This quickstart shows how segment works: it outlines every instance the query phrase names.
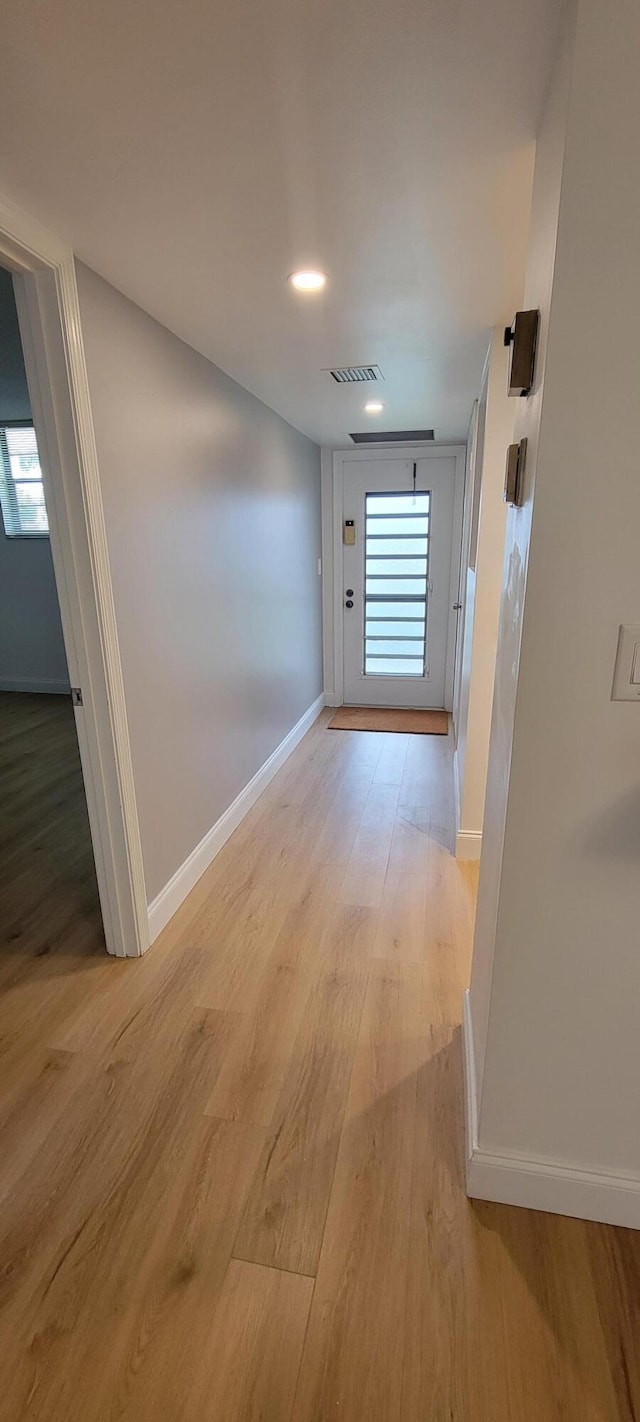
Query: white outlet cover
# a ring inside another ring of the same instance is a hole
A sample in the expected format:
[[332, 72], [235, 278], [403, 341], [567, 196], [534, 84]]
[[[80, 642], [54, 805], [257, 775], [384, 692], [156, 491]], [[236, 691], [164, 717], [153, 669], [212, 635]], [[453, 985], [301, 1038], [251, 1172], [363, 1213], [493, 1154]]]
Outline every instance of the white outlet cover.
[[640, 704], [640, 623], [634, 624], [620, 625], [611, 699], [615, 701], [636, 701]]

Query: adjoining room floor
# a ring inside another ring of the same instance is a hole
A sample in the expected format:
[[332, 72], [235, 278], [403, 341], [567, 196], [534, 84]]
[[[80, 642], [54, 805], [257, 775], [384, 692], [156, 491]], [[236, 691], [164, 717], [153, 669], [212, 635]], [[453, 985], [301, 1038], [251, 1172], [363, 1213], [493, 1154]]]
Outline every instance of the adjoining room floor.
[[40, 957], [27, 977], [5, 978], [0, 1007], [1, 1088], [0, 1173], [0, 1323], [3, 1361], [2, 1422], [330, 1422], [630, 1422], [640, 1411], [638, 1325], [640, 1238], [631, 1232], [466, 1200], [463, 1188], [460, 998], [468, 977], [476, 872], [454, 861], [450, 739], [327, 731], [325, 712], [253, 809], [150, 953], [141, 962]]
[[[105, 951], [88, 817], [71, 697], [0, 692], [0, 992], [6, 992], [16, 976], [26, 997], [30, 995], [27, 980], [33, 969], [45, 975], [51, 992], [52, 978], [65, 976], [71, 960], [90, 957]], [[6, 997], [0, 1007], [7, 1007]]]

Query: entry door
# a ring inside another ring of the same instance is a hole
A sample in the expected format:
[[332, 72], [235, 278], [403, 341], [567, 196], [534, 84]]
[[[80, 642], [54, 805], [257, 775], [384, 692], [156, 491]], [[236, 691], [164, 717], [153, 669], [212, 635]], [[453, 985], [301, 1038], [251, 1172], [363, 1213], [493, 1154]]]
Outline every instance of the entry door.
[[396, 459], [345, 464], [343, 492], [343, 550], [344, 698], [345, 704], [400, 707], [439, 708], [444, 706], [448, 635], [456, 457], [432, 456], [416, 460]]

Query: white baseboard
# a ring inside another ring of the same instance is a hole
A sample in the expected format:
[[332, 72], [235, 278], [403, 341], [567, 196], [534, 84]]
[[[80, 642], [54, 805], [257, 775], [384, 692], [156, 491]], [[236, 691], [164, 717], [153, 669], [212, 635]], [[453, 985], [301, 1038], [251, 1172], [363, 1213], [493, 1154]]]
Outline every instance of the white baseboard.
[[324, 695], [325, 705], [331, 707], [336, 707], [342, 704], [340, 699], [336, 693], [331, 691], [326, 691]]
[[325, 704], [325, 695], [321, 694], [305, 713], [219, 819], [190, 854], [149, 906], [149, 938], [151, 944], [166, 925], [231, 835], [317, 718]]
[[11, 677], [0, 677], [0, 691], [6, 691], [30, 693], [55, 694], [70, 694], [70, 686], [69, 681], [47, 678]]
[[475, 861], [479, 860], [481, 856], [482, 840], [482, 832], [478, 831], [470, 831], [464, 832], [460, 831], [456, 833], [456, 846], [455, 850], [456, 858], [462, 860]]
[[564, 1162], [528, 1157], [521, 1153], [508, 1151], [498, 1152], [481, 1149], [478, 1144], [477, 1095], [469, 991], [464, 994], [463, 1028], [466, 1150], [466, 1192], [469, 1197], [636, 1229], [640, 1229], [640, 1179], [636, 1176], [611, 1174], [576, 1167]]
[[455, 854], [457, 859], [471, 861], [477, 861], [481, 858], [482, 831], [464, 831], [460, 830], [461, 816], [461, 797], [460, 772], [457, 745], [454, 750], [453, 761], [454, 789], [454, 805], [456, 836], [456, 845]]

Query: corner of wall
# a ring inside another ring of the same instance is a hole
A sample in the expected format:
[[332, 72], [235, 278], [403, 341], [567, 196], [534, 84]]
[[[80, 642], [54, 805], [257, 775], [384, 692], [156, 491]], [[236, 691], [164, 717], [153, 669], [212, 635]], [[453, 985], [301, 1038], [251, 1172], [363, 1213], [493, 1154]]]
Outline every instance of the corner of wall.
[[465, 1172], [466, 1192], [469, 1198], [575, 1217], [640, 1230], [640, 1178], [629, 1174], [609, 1174], [578, 1168], [569, 1162], [531, 1157], [521, 1152], [501, 1152], [481, 1147], [478, 1136], [478, 1115], [479, 1107], [470, 990], [466, 989], [463, 999], [462, 1044], [463, 1058], [465, 1139]]
[[456, 836], [455, 857], [461, 861], [476, 862], [480, 860], [482, 848], [482, 831], [457, 831]]

